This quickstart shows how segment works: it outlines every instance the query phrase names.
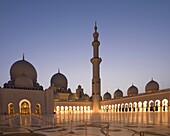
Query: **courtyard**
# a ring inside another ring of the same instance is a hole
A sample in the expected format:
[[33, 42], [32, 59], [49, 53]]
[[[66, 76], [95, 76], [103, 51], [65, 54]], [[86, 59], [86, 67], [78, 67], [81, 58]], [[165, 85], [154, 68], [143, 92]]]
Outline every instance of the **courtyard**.
[[0, 136], [57, 136], [62, 136], [66, 135], [70, 136], [73, 135], [87, 136], [85, 135], [92, 136], [102, 136], [107, 135], [120, 136], [130, 136], [134, 135], [135, 136], [139, 135], [152, 136], [170, 136], [170, 112], [142, 112], [120, 113], [112, 113], [63, 113], [51, 115], [26, 114], [24, 114], [1, 115], [0, 126]]

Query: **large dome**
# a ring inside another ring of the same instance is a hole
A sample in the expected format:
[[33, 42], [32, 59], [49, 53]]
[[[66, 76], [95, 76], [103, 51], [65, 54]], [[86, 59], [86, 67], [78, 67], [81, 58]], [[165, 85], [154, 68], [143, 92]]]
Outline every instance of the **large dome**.
[[123, 92], [119, 89], [117, 89], [114, 93], [114, 98], [119, 98], [123, 97]]
[[153, 79], [149, 82], [148, 82], [145, 88], [145, 90], [147, 93], [152, 92], [158, 91], [159, 89], [159, 84], [155, 81]]
[[24, 57], [23, 60], [20, 60], [16, 62], [11, 66], [10, 71], [11, 80], [14, 81], [15, 81], [16, 78], [24, 74], [28, 77], [30, 77], [35, 84], [37, 79], [37, 74], [36, 70], [32, 64], [25, 60], [24, 61]]
[[130, 87], [129, 88], [127, 91], [127, 95], [129, 96], [133, 96], [138, 94], [138, 88], [135, 86], [133, 85]]
[[104, 100], [107, 100], [111, 99], [111, 94], [108, 92], [106, 92], [103, 97]]
[[22, 76], [17, 77], [15, 81], [15, 87], [20, 88], [25, 88], [32, 89], [33, 88], [33, 84], [32, 79], [31, 79], [25, 75], [20, 75]]
[[67, 79], [64, 75], [59, 72], [57, 73], [56, 74], [52, 76], [51, 81], [51, 86], [54, 86], [58, 89], [62, 89], [62, 88], [66, 90], [67, 89], [67, 85], [68, 83]]

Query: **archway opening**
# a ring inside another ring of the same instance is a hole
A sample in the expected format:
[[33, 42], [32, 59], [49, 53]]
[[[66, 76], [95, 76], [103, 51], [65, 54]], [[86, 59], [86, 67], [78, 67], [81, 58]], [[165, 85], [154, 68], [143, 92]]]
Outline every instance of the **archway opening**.
[[8, 114], [14, 114], [14, 104], [13, 103], [9, 103], [8, 106]]
[[131, 113], [132, 109], [132, 103], [129, 103], [129, 110]]
[[162, 107], [163, 105], [162, 110], [163, 111], [168, 111], [168, 100], [167, 99], [163, 99], [162, 102]]
[[41, 114], [41, 105], [37, 103], [36, 105], [36, 109], [35, 113], [37, 114]]
[[153, 100], [150, 100], [149, 103], [150, 111], [154, 111], [154, 104]]
[[125, 111], [128, 112], [128, 103], [126, 103], [125, 106]]
[[156, 100], [155, 103], [155, 111], [160, 111], [160, 100]]
[[134, 102], [133, 105], [133, 111], [136, 112], [137, 110], [137, 102]]
[[29, 101], [25, 99], [24, 99], [20, 101], [19, 105], [20, 109], [20, 113], [23, 114], [30, 114], [31, 112], [31, 105]]
[[138, 102], [138, 111], [141, 112], [142, 112], [142, 102], [140, 102], [142, 101]]
[[124, 104], [121, 104], [122, 112], [124, 112]]
[[147, 101], [144, 101], [143, 104], [143, 110], [144, 112], [148, 111]]

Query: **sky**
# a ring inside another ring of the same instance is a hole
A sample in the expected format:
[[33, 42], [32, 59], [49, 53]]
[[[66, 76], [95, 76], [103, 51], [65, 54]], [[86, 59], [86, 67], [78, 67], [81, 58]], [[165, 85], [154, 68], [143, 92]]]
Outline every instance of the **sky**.
[[100, 44], [99, 48], [100, 52], [99, 54], [102, 59], [100, 67], [101, 85], [101, 91], [102, 95], [107, 91], [111, 93], [113, 98], [114, 91], [120, 88], [126, 97], [128, 88], [133, 84], [139, 89], [139, 93], [145, 92], [145, 86], [152, 78], [159, 83], [161, 89], [170, 88], [170, 4], [170, 0], [83, 0], [0, 0], [0, 86], [3, 87], [3, 84], [9, 81], [10, 77], [9, 71], [13, 63], [22, 59], [23, 52], [25, 55], [25, 59], [31, 63], [36, 68], [38, 76], [38, 81], [44, 88], [48, 88], [50, 85], [50, 80], [53, 75], [58, 72], [58, 68], [60, 68], [60, 72], [66, 76], [68, 80], [68, 86], [74, 93], [78, 85], [81, 85], [85, 93], [91, 95], [92, 65], [90, 61], [93, 55], [92, 44], [93, 39], [92, 35], [94, 31], [94, 24], [96, 20], [97, 22], [98, 31], [100, 35], [99, 38]]

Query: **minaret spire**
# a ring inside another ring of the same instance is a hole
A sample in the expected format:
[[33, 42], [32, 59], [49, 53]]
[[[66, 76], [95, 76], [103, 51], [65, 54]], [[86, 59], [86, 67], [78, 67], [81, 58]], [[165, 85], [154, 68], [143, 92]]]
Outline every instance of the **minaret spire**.
[[100, 43], [98, 40], [99, 34], [97, 31], [97, 24], [95, 20], [94, 32], [93, 35], [94, 41], [98, 41], [100, 45]]
[[95, 20], [95, 25], [94, 28], [96, 34], [97, 32], [97, 22]]
[[58, 73], [60, 73], [60, 68], [58, 68]]
[[99, 56], [99, 48], [100, 42], [98, 41], [99, 33], [97, 31], [97, 23], [95, 22], [94, 30], [95, 32], [93, 34], [94, 41], [92, 42], [93, 50], [93, 59], [92, 57], [91, 62], [93, 67], [93, 71], [92, 74], [93, 72], [92, 83], [92, 96], [93, 106], [93, 110], [94, 112], [98, 112], [100, 108], [100, 104], [101, 90], [100, 91], [101, 86], [100, 81], [101, 83], [100, 74], [100, 64], [102, 60]]
[[23, 54], [23, 60], [25, 60], [24, 53]]

